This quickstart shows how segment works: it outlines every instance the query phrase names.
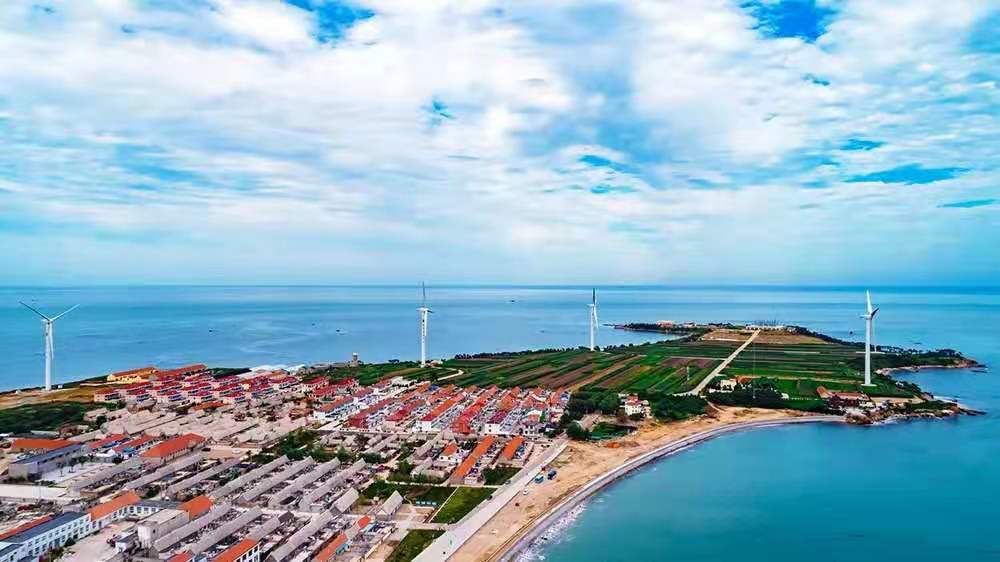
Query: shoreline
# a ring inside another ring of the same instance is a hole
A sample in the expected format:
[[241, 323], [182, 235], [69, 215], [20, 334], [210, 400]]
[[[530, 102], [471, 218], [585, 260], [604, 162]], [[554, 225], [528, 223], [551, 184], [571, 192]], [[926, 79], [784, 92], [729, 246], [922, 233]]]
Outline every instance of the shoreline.
[[843, 416], [805, 416], [732, 423], [706, 430], [669, 442], [630, 460], [590, 481], [587, 485], [559, 503], [533, 522], [512, 546], [491, 556], [489, 561], [513, 562], [537, 541], [547, 530], [572, 511], [603, 489], [650, 463], [681, 452], [694, 446], [728, 434], [767, 428], [808, 423], [845, 423]]
[[451, 562], [514, 561], [551, 527], [598, 492], [617, 480], [654, 461], [679, 452], [698, 444], [729, 433], [804, 423], [844, 423], [842, 416], [816, 416], [800, 415], [793, 411], [774, 411], [739, 408], [719, 409], [715, 414], [677, 423], [654, 425], [628, 437], [600, 444], [573, 442], [549, 465], [559, 470], [560, 476], [543, 486], [529, 485], [530, 495], [516, 495], [516, 500], [506, 504], [447, 557]]

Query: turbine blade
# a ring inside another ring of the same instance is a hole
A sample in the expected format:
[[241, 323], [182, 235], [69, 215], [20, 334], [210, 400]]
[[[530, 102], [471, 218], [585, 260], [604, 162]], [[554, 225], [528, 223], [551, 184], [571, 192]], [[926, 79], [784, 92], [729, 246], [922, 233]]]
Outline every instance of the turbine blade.
[[873, 319], [880, 309], [877, 306], [875, 309], [870, 312], [870, 317]]
[[872, 312], [872, 306], [871, 302], [870, 291], [866, 291], [866, 297], [867, 311], [870, 315]]
[[22, 305], [35, 313], [42, 318], [46, 320], [51, 320], [50, 318], [33, 307], [23, 302], [19, 301]]
[[81, 305], [77, 304], [68, 309], [50, 320], [54, 321], [71, 312], [80, 306]]
[[592, 291], [592, 304], [595, 304], [596, 306], [596, 288], [593, 288]]

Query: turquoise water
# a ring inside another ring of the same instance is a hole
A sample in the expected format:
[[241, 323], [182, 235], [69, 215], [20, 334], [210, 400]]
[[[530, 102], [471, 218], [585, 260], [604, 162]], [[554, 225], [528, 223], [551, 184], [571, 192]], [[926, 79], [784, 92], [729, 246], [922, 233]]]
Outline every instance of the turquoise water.
[[[760, 430], [722, 437], [651, 465], [597, 494], [567, 527], [542, 544], [533, 556], [551, 562], [666, 560], [691, 561], [877, 561], [1000, 560], [997, 506], [1000, 496], [1000, 385], [997, 375], [938, 369], [905, 376], [940, 395], [959, 398], [963, 403], [990, 411], [988, 416], [941, 421], [912, 421], [867, 428], [820, 425]], [[1000, 364], [1000, 309], [993, 294], [938, 297], [933, 293], [899, 296], [889, 293], [881, 299], [887, 316], [884, 343], [926, 342], [938, 346], [950, 345], [992, 365]]]
[[[991, 412], [988, 416], [945, 421], [903, 423], [873, 428], [815, 426], [763, 430], [722, 437], [648, 467], [597, 495], [569, 529], [543, 547], [541, 555], [554, 562], [665, 560], [695, 561], [1000, 560], [995, 534], [1000, 487], [1000, 386], [996, 375], [944, 370], [908, 376], [927, 388]], [[151, 287], [66, 289], [0, 288], [0, 389], [40, 384], [42, 368], [41, 325], [16, 302], [23, 299], [53, 312], [79, 302], [82, 307], [56, 324], [57, 382], [148, 364], [167, 366], [196, 361], [216, 365], [292, 364], [345, 359], [355, 350], [367, 361], [417, 357], [416, 322], [417, 291], [412, 288], [328, 287]], [[589, 287], [451, 287], [430, 289], [432, 355], [579, 345], [586, 341]], [[840, 337], [860, 338], [863, 288], [693, 288], [607, 287], [600, 289], [601, 322], [680, 320], [748, 322], [766, 320], [800, 324]], [[904, 346], [953, 347], [987, 363], [1000, 364], [1000, 289], [879, 289], [872, 296], [882, 308], [877, 328], [878, 342]], [[651, 336], [602, 329], [602, 343], [638, 342]]]

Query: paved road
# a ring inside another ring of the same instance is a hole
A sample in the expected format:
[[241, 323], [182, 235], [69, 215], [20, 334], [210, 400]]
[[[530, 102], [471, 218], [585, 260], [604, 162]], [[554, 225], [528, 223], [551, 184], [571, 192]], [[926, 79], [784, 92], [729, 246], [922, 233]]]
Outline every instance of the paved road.
[[681, 394], [685, 395], [699, 395], [709, 383], [718, 375], [748, 346], [756, 339], [760, 332], [759, 330], [753, 333], [748, 339], [698, 384], [695, 388], [687, 392]]
[[491, 500], [482, 503], [458, 523], [454, 525], [417, 556], [413, 562], [440, 562], [448, 559], [504, 506], [520, 493], [530, 483], [541, 467], [553, 461], [567, 447], [567, 440], [561, 439], [556, 441], [536, 460], [526, 466], [517, 479], [498, 489]]
[[513, 547], [499, 558], [499, 562], [514, 562], [535, 541], [540, 537], [551, 524], [557, 521], [590, 496], [611, 482], [633, 470], [655, 459], [675, 453], [693, 445], [727, 433], [790, 424], [825, 422], [843, 422], [843, 416], [809, 416], [807, 417], [785, 418], [774, 420], [747, 422], [728, 425], [700, 432], [667, 444], [640, 456], [615, 469], [609, 471], [592, 481], [560, 503], [542, 518], [538, 520], [533, 528], [516, 542]]
[[459, 369], [453, 374], [448, 375], [444, 377], [437, 379], [437, 381], [443, 381], [461, 376], [465, 374], [464, 370]]

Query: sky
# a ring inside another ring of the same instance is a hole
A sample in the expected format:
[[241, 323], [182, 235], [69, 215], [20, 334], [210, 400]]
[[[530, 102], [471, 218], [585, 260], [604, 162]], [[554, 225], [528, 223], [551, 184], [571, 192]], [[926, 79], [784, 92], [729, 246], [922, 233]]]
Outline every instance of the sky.
[[483, 0], [4, 0], [0, 13], [0, 285], [348, 283], [740, 283], [996, 285], [1000, 268], [1000, 1], [879, 0], [555, 0], [494, 2]]

